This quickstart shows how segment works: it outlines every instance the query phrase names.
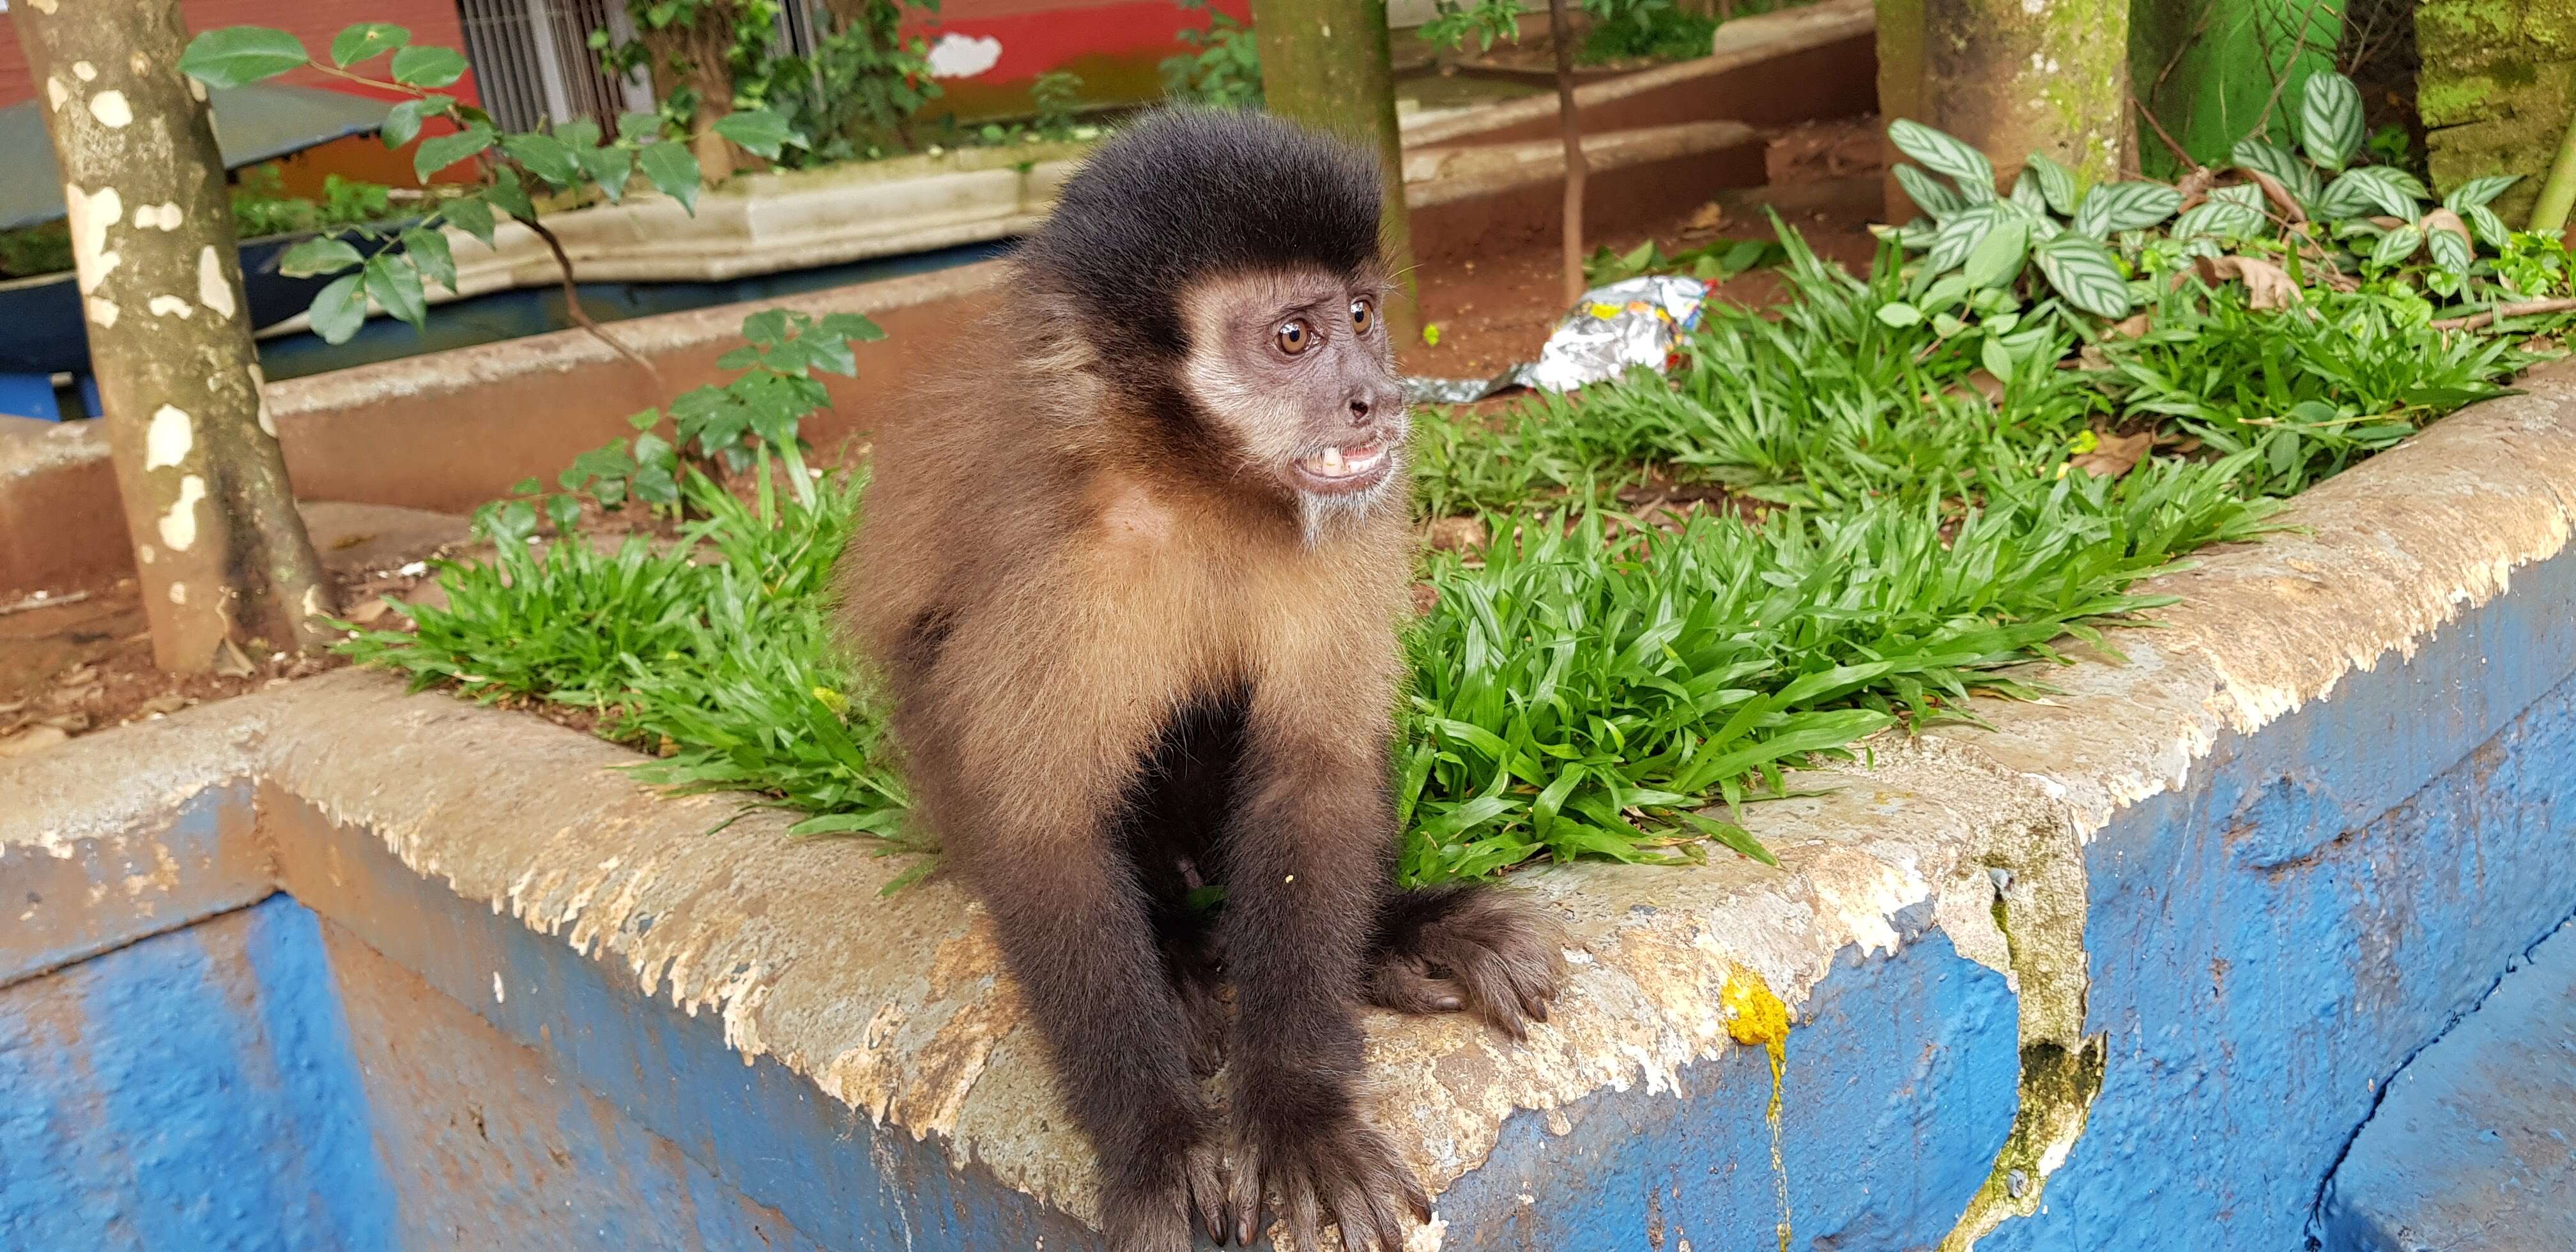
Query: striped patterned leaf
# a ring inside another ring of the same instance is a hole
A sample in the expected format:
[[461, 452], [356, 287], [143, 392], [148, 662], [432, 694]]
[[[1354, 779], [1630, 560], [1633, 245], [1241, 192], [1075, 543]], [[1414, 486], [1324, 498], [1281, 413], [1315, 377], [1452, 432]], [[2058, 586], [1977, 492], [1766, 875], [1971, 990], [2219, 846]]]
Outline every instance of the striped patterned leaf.
[[2465, 216], [2471, 208], [2486, 206], [2522, 179], [2520, 175], [2498, 175], [2475, 179], [2456, 188], [2444, 201], [2444, 206]]
[[2321, 72], [2313, 74], [2306, 81], [2299, 120], [2300, 139], [2306, 152], [2317, 165], [2330, 170], [2341, 170], [2364, 142], [2363, 106], [2360, 94], [2351, 80], [2337, 73]]
[[2099, 240], [2119, 231], [2144, 229], [2164, 222], [2180, 208], [2181, 195], [2172, 188], [2148, 182], [2136, 181], [2098, 185], [2088, 192], [2079, 205], [2073, 220], [2076, 233]]
[[1949, 135], [1912, 121], [1900, 119], [1889, 127], [1889, 137], [1901, 152], [1935, 172], [1949, 176], [1969, 203], [1981, 204], [1996, 200], [1996, 177], [1990, 162], [1973, 147]]
[[2072, 215], [2080, 199], [2080, 186], [2074, 172], [2041, 154], [2034, 153], [2029, 159], [2025, 172], [2034, 176], [2049, 208], [2058, 215]]
[[1916, 165], [1898, 164], [1893, 172], [1900, 185], [1917, 206], [1938, 222], [1969, 206], [1967, 200]]
[[2231, 155], [2235, 164], [2246, 169], [2255, 170], [2272, 177], [2304, 204], [2313, 205], [2320, 193], [2321, 183], [2314, 166], [2287, 151], [2260, 139], [2250, 137], [2237, 144]]
[[2179, 239], [2202, 235], [2233, 239], [2249, 237], [2261, 231], [2264, 221], [2259, 211], [2231, 201], [2212, 199], [2184, 213], [2174, 223], [2171, 233]]
[[2041, 243], [2033, 252], [2034, 260], [2052, 287], [2071, 305], [2087, 313], [2114, 319], [2126, 316], [2133, 308], [2128, 287], [2111, 254], [2101, 245], [2076, 233], [2067, 233]]
[[2370, 259], [2374, 265], [2385, 267], [2401, 263], [2413, 255], [2424, 244], [2423, 232], [2415, 225], [2405, 225], [2392, 230], [2382, 236], [2372, 251]]
[[1980, 205], [1958, 213], [1942, 225], [1934, 240], [1927, 262], [1929, 272], [1938, 276], [1960, 266], [1995, 228], [2003, 216], [1995, 205]]

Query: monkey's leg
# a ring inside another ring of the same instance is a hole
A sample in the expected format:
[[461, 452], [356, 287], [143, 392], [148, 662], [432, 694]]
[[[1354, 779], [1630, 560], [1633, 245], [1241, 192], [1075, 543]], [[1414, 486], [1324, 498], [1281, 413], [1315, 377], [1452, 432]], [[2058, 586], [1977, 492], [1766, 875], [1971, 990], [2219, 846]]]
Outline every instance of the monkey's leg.
[[1005, 958], [1052, 1053], [1062, 1099], [1099, 1154], [1103, 1229], [1116, 1252], [1184, 1252], [1193, 1245], [1193, 1218], [1214, 1238], [1222, 1236], [1224, 1196], [1219, 1145], [1184, 1045], [1187, 1023], [1155, 940], [1143, 897], [1130, 876], [1104, 849], [1072, 853], [1060, 842], [1045, 860], [1019, 859], [1007, 868], [980, 857], [978, 880], [995, 884], [981, 893], [994, 918]]
[[1380, 913], [1371, 944], [1366, 1000], [1381, 1007], [1417, 1014], [1469, 1011], [1516, 1038], [1525, 1038], [1529, 1021], [1546, 1022], [1548, 1005], [1566, 977], [1562, 928], [1518, 890], [1474, 884], [1447, 884], [1392, 893]]
[[1323, 1223], [1339, 1225], [1347, 1249], [1402, 1248], [1401, 1208], [1428, 1221], [1428, 1197], [1379, 1132], [1361, 1117], [1352, 1089], [1362, 1070], [1362, 1036], [1352, 1014], [1367, 942], [1387, 889], [1393, 823], [1376, 742], [1365, 736], [1301, 733], [1283, 719], [1264, 719], [1258, 700], [1235, 812], [1223, 837], [1227, 895], [1219, 930], [1238, 998], [1232, 1054], [1235, 1151], [1232, 1214], [1236, 1239], [1249, 1246], [1262, 1224], [1263, 1195], [1275, 1192], [1300, 1249], [1314, 1249]]

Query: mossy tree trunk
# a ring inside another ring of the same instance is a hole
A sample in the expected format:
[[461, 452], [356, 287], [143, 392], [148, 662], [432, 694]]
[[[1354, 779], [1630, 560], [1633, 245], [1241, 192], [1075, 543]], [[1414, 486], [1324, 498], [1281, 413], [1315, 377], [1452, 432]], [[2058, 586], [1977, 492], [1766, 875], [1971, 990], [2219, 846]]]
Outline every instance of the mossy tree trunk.
[[156, 658], [163, 669], [197, 672], [275, 650], [320, 647], [330, 636], [319, 615], [333, 610], [332, 595], [293, 501], [275, 430], [266, 412], [224, 176], [202, 89], [177, 69], [187, 37], [177, 0], [21, 0], [11, 8], [64, 179], [76, 276]]
[[1985, 152], [2007, 183], [2034, 152], [2049, 155], [2093, 182], [2117, 177], [2126, 162], [2133, 126], [2127, 115], [2129, 0], [1880, 0], [1881, 111], [1888, 120], [1903, 116], [1958, 137]]
[[1396, 110], [1386, 0], [1253, 0], [1254, 33], [1259, 42], [1265, 107], [1273, 113], [1371, 148], [1379, 154], [1385, 177], [1381, 234], [1385, 253], [1399, 277], [1400, 305], [1390, 320], [1390, 332], [1408, 337], [1419, 324], [1418, 297], [1403, 182], [1403, 155]]
[[2576, 0], [2424, 0], [2414, 16], [2421, 67], [2418, 78], [2417, 108], [2428, 133], [2428, 160], [2436, 190], [2446, 191], [2477, 177], [2502, 174], [2525, 176], [2492, 206], [2510, 223], [2526, 222], [2576, 108]]

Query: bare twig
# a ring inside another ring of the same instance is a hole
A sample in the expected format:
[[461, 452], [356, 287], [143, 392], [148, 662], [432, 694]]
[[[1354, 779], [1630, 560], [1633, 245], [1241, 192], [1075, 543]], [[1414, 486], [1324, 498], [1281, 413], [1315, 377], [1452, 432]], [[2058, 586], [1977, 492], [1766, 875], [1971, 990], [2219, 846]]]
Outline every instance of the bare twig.
[[2251, 177], [2280, 211], [2278, 216], [2285, 226], [2294, 227], [2303, 225], [2309, 220], [2304, 209], [2293, 195], [2274, 177], [2260, 170], [2245, 168], [2241, 171]]
[[511, 212], [512, 219], [526, 226], [547, 244], [558, 265], [568, 314], [575, 323], [623, 357], [645, 371], [658, 387], [662, 380], [659, 370], [655, 365], [611, 336], [588, 314], [579, 297], [572, 262], [556, 234], [537, 220]]
[[2188, 153], [2161, 124], [2144, 100], [2133, 95], [2131, 102], [2138, 115], [2148, 124], [2186, 170], [2195, 169], [2197, 164]]
[[2270, 116], [2284, 92], [2300, 57], [2309, 47], [2308, 34], [2316, 27], [2316, 12], [2324, 0], [2310, 0], [2298, 18], [2298, 27], [2289, 49], [2276, 72], [2272, 91], [2248, 134], [2259, 137], [2267, 133]]
[[2576, 298], [2556, 298], [2519, 302], [2499, 305], [2488, 311], [2456, 318], [2436, 320], [2428, 324], [2430, 328], [2438, 330], [2461, 330], [2481, 328], [2503, 318], [2576, 310]]

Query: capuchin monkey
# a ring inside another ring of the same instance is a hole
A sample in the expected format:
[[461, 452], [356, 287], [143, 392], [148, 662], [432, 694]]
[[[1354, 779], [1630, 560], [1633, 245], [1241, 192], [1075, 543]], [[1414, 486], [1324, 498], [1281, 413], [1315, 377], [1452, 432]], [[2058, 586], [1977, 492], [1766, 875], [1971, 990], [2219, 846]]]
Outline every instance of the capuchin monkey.
[[[1272, 1202], [1303, 1250], [1334, 1224], [1349, 1249], [1401, 1247], [1405, 1214], [1428, 1221], [1426, 1193], [1360, 1109], [1363, 1002], [1410, 1012], [1466, 1011], [1517, 1037], [1546, 1011], [1564, 976], [1561, 931], [1517, 892], [1479, 887], [1397, 891], [1389, 756], [1414, 555], [1404, 451], [1409, 421], [1381, 308], [1391, 280], [1379, 257], [1380, 174], [1371, 156], [1259, 114], [1178, 111], [1140, 123], [1103, 146], [1067, 183], [1047, 224], [1018, 251], [972, 359], [881, 430], [844, 602], [891, 696], [891, 724], [921, 813], [994, 922], [1006, 962], [1049, 1047], [1063, 1102], [1099, 1154], [1103, 1228], [1119, 1252], [1180, 1252], [1200, 1226], [1216, 1243], [1254, 1244]], [[1222, 1116], [1201, 1095], [1221, 1057], [1230, 1077]]]

